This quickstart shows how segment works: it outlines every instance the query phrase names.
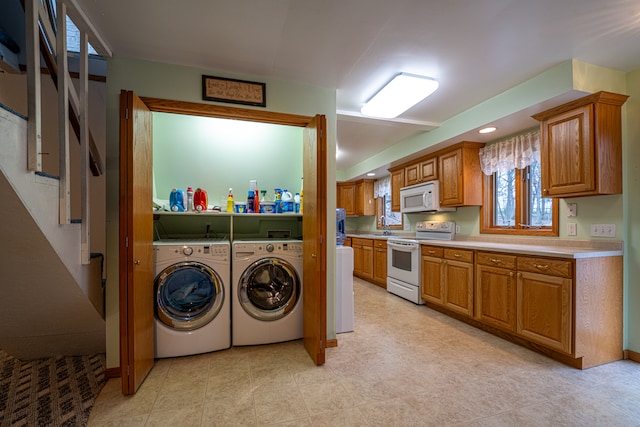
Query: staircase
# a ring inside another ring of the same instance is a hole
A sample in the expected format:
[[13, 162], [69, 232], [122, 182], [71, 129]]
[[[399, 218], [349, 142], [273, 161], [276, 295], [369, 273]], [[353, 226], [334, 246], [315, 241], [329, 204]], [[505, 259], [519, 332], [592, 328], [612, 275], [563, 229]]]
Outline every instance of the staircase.
[[[69, 104], [69, 118], [62, 131], [42, 129], [40, 110], [56, 104], [56, 100], [47, 99], [47, 105], [42, 106], [44, 96], [40, 92], [40, 66], [27, 71], [29, 118], [0, 103], [0, 195], [2, 199], [0, 229], [0, 349], [13, 356], [25, 360], [66, 355], [81, 355], [105, 353], [104, 296], [102, 274], [102, 257], [89, 257], [90, 244], [88, 226], [90, 215], [88, 171], [101, 173], [101, 161], [95, 161], [96, 147], [89, 132], [87, 137], [78, 133], [88, 122], [87, 115], [76, 114], [70, 98], [76, 102], [87, 102], [87, 93], [67, 95], [75, 89], [63, 86], [65, 93], [63, 104], [58, 98], [58, 106]], [[34, 163], [34, 140], [38, 139], [37, 156], [43, 155], [40, 141], [44, 136], [59, 141], [54, 144], [68, 144], [69, 137], [65, 133], [67, 128], [74, 128], [83, 153], [90, 153], [91, 160], [80, 165], [68, 163], [69, 156], [61, 149], [60, 170], [65, 173], [59, 177], [42, 172], [40, 159]], [[81, 169], [82, 189], [74, 197], [81, 197], [82, 220], [70, 220], [70, 175], [68, 170]], [[39, 0], [25, 0], [27, 17], [34, 9], [38, 9], [31, 15], [42, 22], [43, 9]], [[27, 55], [27, 64], [40, 64], [40, 56], [52, 58], [55, 53], [32, 50]], [[57, 71], [56, 66], [45, 58], [50, 74], [55, 78]], [[26, 40], [42, 39], [45, 35], [27, 34]], [[58, 56], [57, 63], [67, 61], [66, 54]], [[86, 76], [80, 76], [80, 85], [86, 84]], [[78, 20], [83, 18], [74, 8], [73, 13]], [[68, 68], [65, 64], [61, 71], [68, 77]], [[68, 0], [57, 0], [60, 5], [66, 4]], [[69, 7], [75, 7], [75, 1], [70, 0]], [[33, 113], [33, 105], [37, 105], [37, 114]], [[55, 36], [46, 34], [48, 40]]]
[[27, 119], [5, 109], [0, 109], [0, 139], [2, 146], [0, 153], [0, 196], [2, 200], [2, 220], [0, 224], [0, 320], [0, 348], [15, 357], [22, 359], [32, 359], [62, 355], [78, 355], [104, 353], [105, 349], [105, 323], [102, 316], [101, 297], [94, 298], [95, 306], [88, 295], [101, 295], [101, 277], [96, 272], [95, 260], [88, 265], [81, 262], [81, 224], [58, 225], [58, 179], [26, 171], [26, 145]]

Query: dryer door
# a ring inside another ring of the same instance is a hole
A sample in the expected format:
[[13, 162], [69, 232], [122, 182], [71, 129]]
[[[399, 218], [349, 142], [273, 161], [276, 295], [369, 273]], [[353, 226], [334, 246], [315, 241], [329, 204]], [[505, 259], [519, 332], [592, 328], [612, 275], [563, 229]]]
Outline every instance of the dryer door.
[[225, 298], [222, 280], [216, 271], [208, 266], [198, 262], [180, 262], [167, 267], [159, 273], [155, 280], [155, 290], [156, 300], [155, 309], [157, 318], [166, 325], [174, 329], [187, 331], [199, 328], [207, 324], [214, 319], [221, 309]]
[[280, 319], [288, 315], [293, 309], [301, 298], [301, 284], [298, 274], [293, 266], [287, 261], [277, 258], [263, 258], [250, 265], [241, 276], [238, 285], [238, 296], [240, 304], [247, 314], [258, 320], [271, 321]]

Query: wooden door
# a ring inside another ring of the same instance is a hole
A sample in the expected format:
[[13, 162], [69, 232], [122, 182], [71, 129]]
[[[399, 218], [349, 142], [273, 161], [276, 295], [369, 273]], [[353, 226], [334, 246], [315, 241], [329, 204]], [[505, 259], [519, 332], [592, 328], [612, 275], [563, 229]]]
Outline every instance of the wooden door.
[[425, 160], [420, 163], [420, 176], [422, 182], [426, 182], [438, 179], [438, 157], [434, 157], [429, 159]]
[[400, 212], [400, 188], [405, 187], [405, 180], [404, 169], [402, 169], [391, 173], [391, 210], [394, 212]]
[[543, 197], [554, 196], [576, 193], [587, 193], [595, 190], [595, 167], [594, 136], [592, 131], [593, 113], [593, 105], [589, 105], [561, 114], [542, 123], [541, 154], [541, 177], [543, 188]]
[[304, 184], [303, 251], [304, 255], [303, 274], [303, 301], [304, 315], [303, 338], [305, 348], [317, 366], [325, 363], [326, 328], [326, 226], [327, 222], [326, 185], [326, 117], [322, 115], [316, 115], [305, 128], [303, 140], [304, 146], [304, 158], [303, 162]]
[[462, 204], [462, 180], [463, 180], [461, 159], [462, 153], [462, 149], [458, 149], [439, 156], [440, 188], [440, 202], [442, 206], [454, 206]]
[[569, 354], [572, 352], [571, 338], [572, 324], [572, 279], [528, 272], [518, 272], [517, 276], [517, 334], [530, 340]]
[[514, 271], [509, 269], [483, 265], [477, 265], [476, 270], [476, 318], [484, 323], [512, 332], [516, 332], [516, 280]]
[[445, 306], [464, 315], [473, 316], [473, 264], [452, 260], [445, 260], [443, 277], [444, 287], [443, 297]]
[[119, 249], [120, 335], [120, 363], [123, 394], [134, 394], [154, 365], [153, 244], [153, 222], [151, 204], [152, 196], [152, 114], [143, 102], [132, 91], [122, 91], [120, 97], [120, 148]]
[[443, 304], [442, 289], [442, 258], [422, 255], [422, 261], [421, 277], [421, 295], [424, 300], [438, 304]]

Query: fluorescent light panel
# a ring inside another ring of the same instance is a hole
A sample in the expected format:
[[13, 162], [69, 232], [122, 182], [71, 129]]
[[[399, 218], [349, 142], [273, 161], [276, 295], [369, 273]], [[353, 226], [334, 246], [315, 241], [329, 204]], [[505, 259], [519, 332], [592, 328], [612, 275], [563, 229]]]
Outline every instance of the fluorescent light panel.
[[431, 78], [407, 73], [401, 73], [396, 76], [384, 87], [369, 100], [361, 109], [362, 114], [373, 117], [390, 118], [394, 118], [424, 99], [435, 91], [439, 85], [437, 81]]

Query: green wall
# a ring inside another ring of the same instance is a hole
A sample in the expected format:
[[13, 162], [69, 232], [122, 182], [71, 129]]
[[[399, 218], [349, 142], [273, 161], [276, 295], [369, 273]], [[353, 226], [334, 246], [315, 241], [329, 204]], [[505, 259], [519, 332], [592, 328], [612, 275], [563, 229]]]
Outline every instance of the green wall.
[[[335, 214], [335, 185], [336, 91], [290, 82], [286, 82], [253, 76], [241, 75], [206, 69], [144, 61], [115, 55], [107, 60], [107, 125], [106, 162], [107, 166], [106, 223], [107, 249], [106, 262], [106, 324], [107, 344], [106, 364], [108, 368], [119, 366], [119, 337], [118, 252], [118, 213], [119, 205], [118, 182], [119, 160], [119, 95], [121, 90], [131, 90], [140, 96], [203, 103], [201, 82], [202, 74], [262, 82], [266, 84], [267, 107], [242, 107], [275, 112], [312, 116], [323, 113], [327, 119], [327, 218], [333, 218]], [[335, 291], [335, 222], [327, 221], [327, 338], [335, 338], [334, 305]], [[244, 178], [237, 176], [239, 186], [243, 185], [241, 180], [255, 179], [262, 179], [257, 177]], [[291, 185], [299, 186], [299, 172]], [[185, 177], [185, 184], [189, 185], [190, 178]]]
[[233, 188], [235, 201], [246, 201], [250, 180], [256, 179], [259, 190], [267, 190], [268, 197], [274, 201], [274, 188], [287, 189], [293, 194], [300, 191], [302, 174], [303, 146], [303, 128], [289, 126], [163, 113], [153, 113], [153, 134], [154, 198], [168, 200], [170, 191], [174, 188], [180, 188], [186, 191], [187, 187], [202, 188], [207, 191], [209, 204], [225, 207], [229, 188]]
[[631, 95], [625, 104], [627, 115], [625, 130], [625, 143], [623, 148], [624, 192], [625, 262], [625, 330], [625, 348], [640, 353], [640, 218], [640, 199], [638, 195], [640, 187], [640, 140], [640, 113], [640, 70], [627, 74], [627, 93]]

